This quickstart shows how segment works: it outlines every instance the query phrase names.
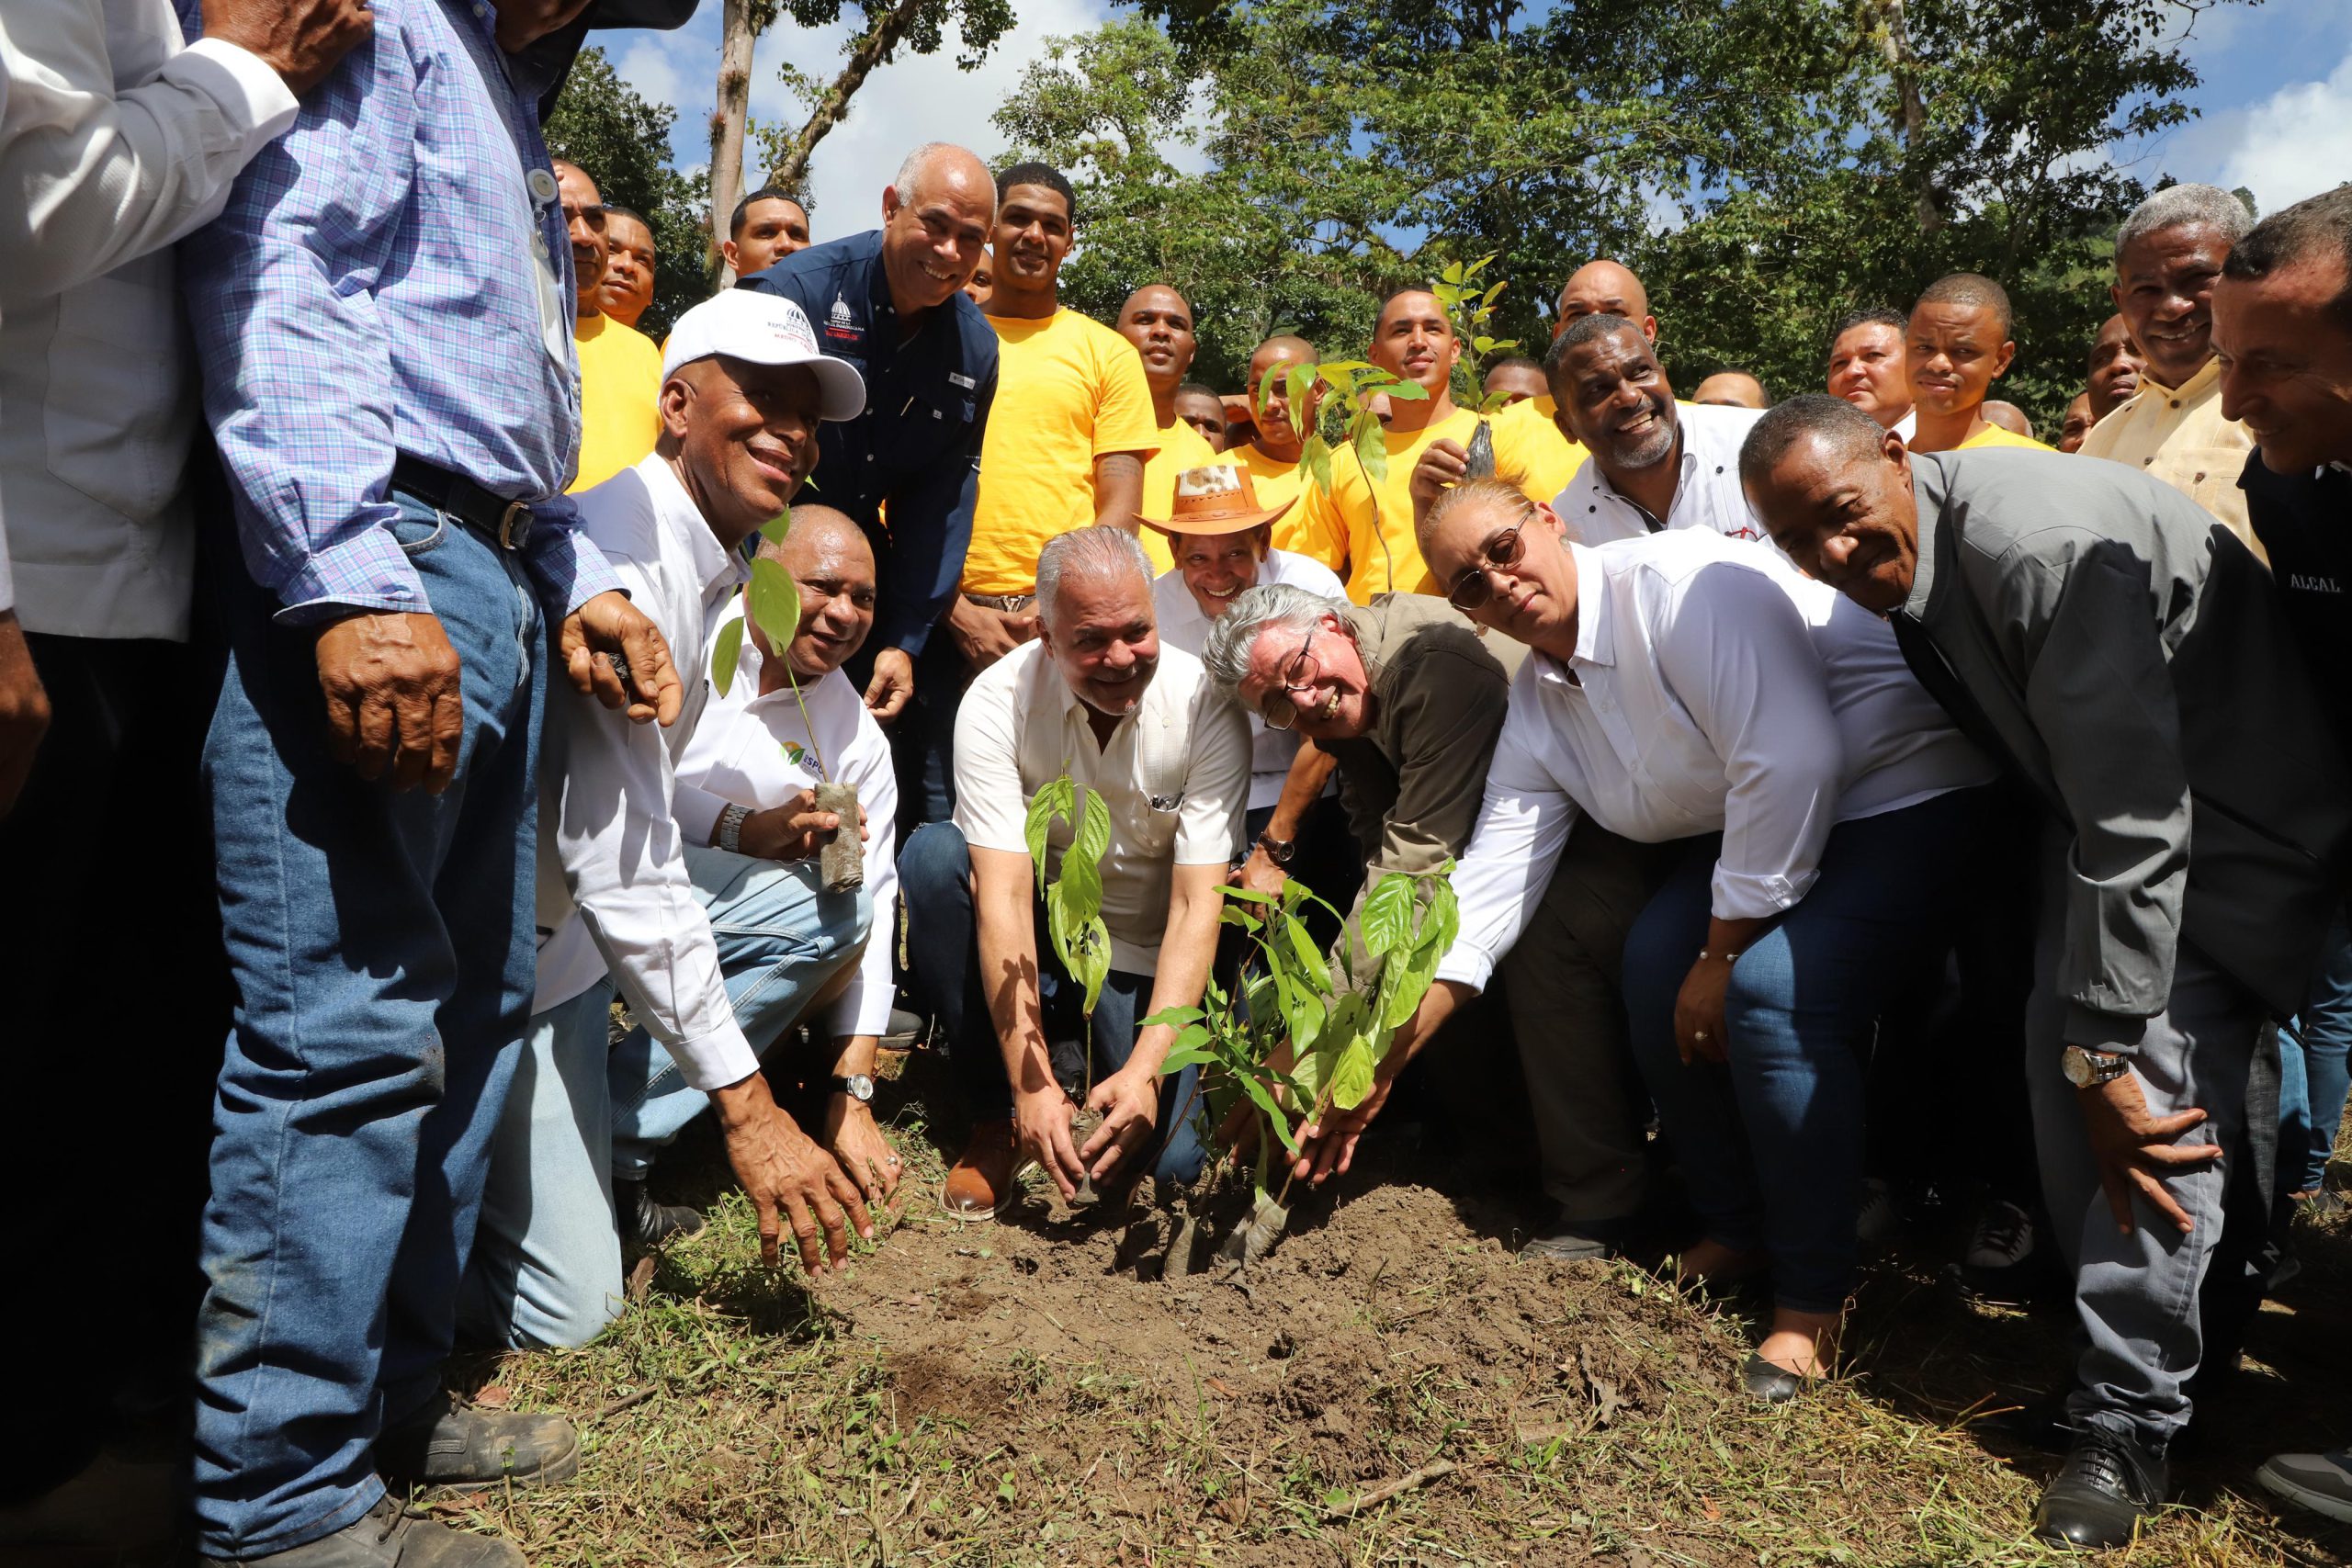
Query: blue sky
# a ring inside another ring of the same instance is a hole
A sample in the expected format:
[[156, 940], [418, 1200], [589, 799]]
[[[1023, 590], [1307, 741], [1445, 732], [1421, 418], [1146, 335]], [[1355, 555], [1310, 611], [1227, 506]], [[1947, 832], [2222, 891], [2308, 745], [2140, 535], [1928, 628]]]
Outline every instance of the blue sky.
[[[2258, 6], [2225, 6], [2199, 14], [2188, 29], [2188, 51], [2206, 80], [2190, 99], [2199, 118], [2143, 145], [2119, 145], [2112, 155], [2128, 172], [2151, 184], [2159, 175], [2251, 188], [2266, 212], [2352, 176], [2352, 0], [2271, 0]], [[1102, 0], [1014, 0], [1018, 24], [979, 70], [966, 74], [954, 68], [953, 46], [932, 58], [905, 60], [876, 72], [863, 88], [849, 118], [819, 146], [811, 178], [819, 238], [853, 231], [877, 221], [879, 194], [906, 149], [930, 139], [961, 141], [989, 156], [1002, 149], [989, 118], [1048, 37], [1087, 31], [1112, 15]], [[615, 33], [599, 39], [638, 90], [681, 110], [673, 149], [682, 167], [705, 163], [718, 51], [719, 0], [704, 0], [693, 22], [673, 34]], [[845, 27], [809, 32], [786, 23], [763, 39], [752, 79], [753, 116], [765, 123], [797, 123], [803, 114], [775, 77], [777, 66], [789, 58], [822, 75], [834, 70], [847, 34]]]

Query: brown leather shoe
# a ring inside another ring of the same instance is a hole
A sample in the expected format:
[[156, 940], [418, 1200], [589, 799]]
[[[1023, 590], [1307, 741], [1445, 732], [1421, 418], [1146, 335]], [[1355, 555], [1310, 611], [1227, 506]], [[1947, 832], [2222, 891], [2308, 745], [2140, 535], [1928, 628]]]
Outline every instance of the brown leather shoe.
[[967, 1220], [992, 1220], [998, 1208], [1015, 1191], [1013, 1178], [1017, 1145], [1010, 1118], [982, 1122], [976, 1126], [958, 1161], [949, 1172], [942, 1190], [942, 1204], [952, 1216]]

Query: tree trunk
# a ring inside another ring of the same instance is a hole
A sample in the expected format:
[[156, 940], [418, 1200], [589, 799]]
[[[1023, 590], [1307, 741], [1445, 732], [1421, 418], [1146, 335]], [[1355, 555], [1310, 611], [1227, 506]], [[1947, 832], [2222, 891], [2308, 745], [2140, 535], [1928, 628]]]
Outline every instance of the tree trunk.
[[715, 268], [719, 263], [718, 243], [727, 234], [733, 209], [742, 192], [742, 162], [748, 116], [749, 82], [757, 31], [752, 14], [752, 0], [725, 0], [722, 26], [722, 48], [717, 85], [716, 107], [711, 122], [710, 195], [712, 209], [710, 260]]
[[800, 131], [793, 139], [784, 158], [768, 175], [770, 183], [787, 188], [797, 187], [804, 179], [814, 149], [845, 114], [851, 99], [876, 66], [888, 62], [897, 46], [928, 0], [901, 0], [861, 39]]
[[1882, 50], [1896, 89], [1903, 141], [1906, 154], [1905, 178], [1912, 185], [1917, 216], [1922, 233], [1934, 233], [1945, 225], [1946, 218], [1926, 170], [1912, 165], [1925, 154], [1921, 144], [1926, 128], [1926, 115], [1917, 79], [1917, 59], [1910, 47], [1905, 16], [1905, 0], [1879, 0], [1883, 29]]

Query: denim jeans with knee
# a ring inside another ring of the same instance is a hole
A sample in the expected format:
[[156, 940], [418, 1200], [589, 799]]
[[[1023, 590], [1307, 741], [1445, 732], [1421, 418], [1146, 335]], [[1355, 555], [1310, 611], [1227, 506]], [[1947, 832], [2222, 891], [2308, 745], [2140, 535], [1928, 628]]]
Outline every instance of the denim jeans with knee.
[[1895, 811], [1839, 824], [1830, 833], [1813, 888], [1734, 964], [1725, 997], [1726, 1065], [1679, 1061], [1672, 1021], [1676, 996], [1706, 940], [1717, 836], [1697, 839], [1626, 936], [1623, 989], [1634, 1050], [1709, 1239], [1741, 1251], [1766, 1249], [1772, 1262], [1776, 1304], [1792, 1311], [1839, 1310], [1854, 1286], [1863, 1139], [1864, 1068], [1876, 1021], [1922, 951], [1950, 938], [1949, 916], [1989, 817], [1987, 790], [1951, 792]]
[[2352, 1086], [2352, 932], [2341, 916], [2333, 924], [2306, 1003], [2294, 1021], [2293, 1034], [2280, 1033], [2282, 1069], [2278, 1191], [2287, 1194], [2318, 1190], [2323, 1184]]
[[383, 1493], [370, 1453], [379, 1429], [432, 1398], [450, 1344], [496, 1119], [527, 1019], [534, 964], [535, 766], [546, 675], [543, 616], [518, 557], [397, 491], [393, 530], [462, 666], [463, 727], [456, 780], [440, 795], [367, 782], [330, 755], [311, 630], [274, 624], [275, 603], [240, 570], [223, 573], [231, 664], [205, 747], [225, 936], [239, 999], [219, 1088], [202, 1249], [209, 1286], [199, 1321], [195, 1495], [202, 1552], [236, 1558], [285, 1550], [331, 1533], [362, 1515]]
[[[607, 1020], [616, 987], [609, 976], [584, 994], [536, 1013], [499, 1127], [464, 1314], [469, 1336], [513, 1348], [584, 1346], [619, 1313], [623, 1282], [612, 1185], [615, 1176], [639, 1178], [656, 1154], [707, 1104], [640, 1024], [613, 1045]], [[684, 854], [697, 900], [708, 914], [737, 1021], [755, 1049], [764, 1050], [861, 950], [870, 923], [871, 901], [865, 890], [826, 894], [817, 862], [767, 863], [718, 849], [689, 846]]]
[[[951, 823], [932, 823], [908, 839], [899, 861], [902, 904], [908, 918], [908, 947], [916, 993], [944, 1032], [967, 1111], [977, 1121], [1009, 1118], [1012, 1097], [1001, 1050], [980, 980], [969, 849], [960, 830]], [[1057, 1076], [1076, 1098], [1084, 1068], [1081, 1043], [1086, 1039], [1083, 988], [1066, 976], [1046, 942], [1040, 902], [1036, 935], [1042, 1010]], [[1117, 1071], [1130, 1056], [1154, 984], [1153, 976], [1113, 969], [1102, 989], [1091, 1019], [1095, 1077]], [[1205, 1155], [1193, 1122], [1171, 1129], [1170, 1120], [1191, 1100], [1196, 1066], [1160, 1081], [1158, 1146], [1150, 1156], [1155, 1177], [1186, 1183], [1198, 1175]]]

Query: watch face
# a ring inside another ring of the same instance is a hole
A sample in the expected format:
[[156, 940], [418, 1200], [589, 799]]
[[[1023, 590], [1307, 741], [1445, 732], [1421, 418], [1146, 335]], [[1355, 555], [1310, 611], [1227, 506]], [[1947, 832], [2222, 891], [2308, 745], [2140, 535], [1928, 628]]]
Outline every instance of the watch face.
[[870, 1101], [874, 1093], [874, 1082], [870, 1077], [864, 1075], [851, 1075], [842, 1080], [845, 1091], [854, 1099], [862, 1102]]

